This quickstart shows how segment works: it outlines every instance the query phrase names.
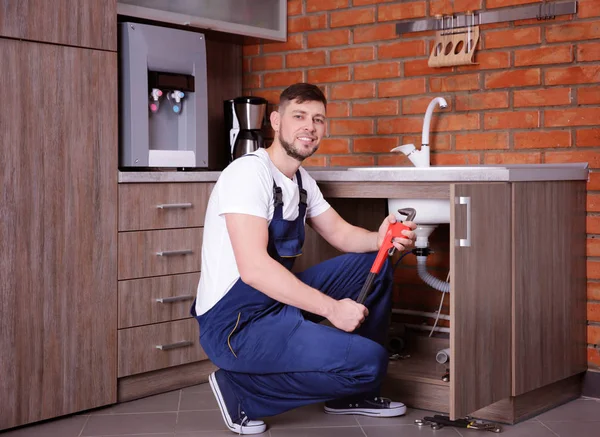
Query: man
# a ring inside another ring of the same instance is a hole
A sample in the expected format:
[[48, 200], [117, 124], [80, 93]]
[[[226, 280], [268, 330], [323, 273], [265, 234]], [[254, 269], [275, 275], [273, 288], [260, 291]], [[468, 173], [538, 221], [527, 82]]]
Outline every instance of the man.
[[[379, 386], [387, 368], [388, 356], [383, 346], [391, 308], [392, 275], [388, 260], [375, 281], [373, 291], [363, 306], [355, 301], [369, 272], [389, 224], [395, 222], [393, 214], [385, 219], [376, 233], [348, 224], [324, 199], [316, 183], [301, 166], [302, 161], [316, 152], [325, 132], [326, 99], [317, 86], [301, 83], [290, 86], [281, 94], [279, 108], [269, 116], [275, 135], [272, 145], [237, 159], [223, 171], [212, 192], [206, 213], [201, 273], [197, 296], [192, 311], [200, 325], [200, 343], [210, 359], [221, 369], [210, 375], [209, 382], [228, 428], [239, 434], [258, 434], [267, 430], [263, 418], [311, 403], [325, 402], [325, 412], [332, 414], [359, 414], [390, 417], [405, 414], [404, 404], [379, 397]], [[328, 242], [346, 254], [324, 262], [298, 274], [290, 273], [294, 258], [300, 255], [304, 240], [305, 220]], [[414, 232], [405, 230], [406, 238], [396, 238], [393, 245], [400, 251], [413, 244]], [[327, 318], [333, 327], [318, 323]], [[417, 226], [407, 222], [412, 230]]]

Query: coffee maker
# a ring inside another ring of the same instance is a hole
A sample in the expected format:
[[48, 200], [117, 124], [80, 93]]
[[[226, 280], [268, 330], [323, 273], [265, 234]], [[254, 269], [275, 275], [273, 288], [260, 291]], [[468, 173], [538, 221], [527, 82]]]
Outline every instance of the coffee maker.
[[261, 131], [262, 127], [266, 124], [266, 118], [267, 100], [261, 97], [249, 96], [244, 96], [224, 101], [224, 108], [226, 132], [230, 149], [230, 162], [241, 156], [256, 150], [264, 146], [264, 140]]

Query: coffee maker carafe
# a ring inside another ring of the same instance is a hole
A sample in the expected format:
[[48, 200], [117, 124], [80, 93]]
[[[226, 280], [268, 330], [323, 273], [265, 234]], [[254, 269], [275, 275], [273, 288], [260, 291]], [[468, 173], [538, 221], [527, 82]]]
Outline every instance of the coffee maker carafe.
[[267, 100], [263, 98], [251, 96], [244, 96], [230, 100], [224, 101], [224, 108], [227, 132], [229, 141], [228, 142], [230, 149], [231, 161], [264, 146], [264, 142], [261, 130], [265, 122], [265, 117], [267, 106]]

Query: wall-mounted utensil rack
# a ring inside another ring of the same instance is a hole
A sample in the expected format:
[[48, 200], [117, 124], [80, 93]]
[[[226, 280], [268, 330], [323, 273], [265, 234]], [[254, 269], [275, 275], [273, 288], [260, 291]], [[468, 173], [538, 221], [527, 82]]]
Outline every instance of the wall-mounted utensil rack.
[[439, 18], [432, 18], [399, 23], [396, 24], [396, 33], [399, 35], [405, 33], [433, 30], [443, 30], [471, 26], [528, 19], [548, 20], [560, 15], [575, 14], [577, 11], [577, 1], [570, 1], [568, 2], [544, 2], [537, 5], [533, 5], [518, 7], [512, 7], [508, 9], [489, 11], [478, 11], [461, 15], [444, 16]]

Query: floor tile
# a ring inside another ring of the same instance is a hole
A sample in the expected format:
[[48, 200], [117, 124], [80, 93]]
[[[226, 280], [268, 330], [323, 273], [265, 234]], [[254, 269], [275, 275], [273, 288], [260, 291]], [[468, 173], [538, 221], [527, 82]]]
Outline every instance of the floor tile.
[[177, 413], [142, 413], [140, 414], [126, 414], [100, 415], [90, 416], [81, 436], [104, 436], [157, 433], [170, 433], [174, 432], [177, 417]]
[[129, 413], [147, 413], [170, 412], [177, 412], [178, 410], [180, 398], [180, 390], [169, 392], [119, 404], [117, 404], [91, 411], [90, 415], [118, 414]]
[[210, 386], [208, 382], [196, 385], [183, 388], [181, 390], [185, 393], [198, 393], [211, 392]]
[[459, 434], [454, 430], [449, 428], [445, 428], [438, 430], [434, 430], [429, 427], [419, 427], [416, 425], [397, 425], [395, 426], [363, 426], [363, 429], [367, 437], [394, 437], [398, 436], [405, 437], [459, 437]]
[[[149, 433], [151, 434], [135, 434], [127, 436], [128, 437], [176, 437], [174, 433], [162, 433], [158, 434], [154, 433]], [[96, 436], [99, 437], [123, 437], [120, 435], [117, 436], [113, 435], [108, 435], [106, 436]]]
[[323, 404], [319, 403], [289, 411], [280, 415], [266, 418], [265, 421], [270, 429], [285, 428], [295, 428], [341, 426], [357, 426], [356, 416], [350, 415], [333, 415], [324, 413], [323, 408]]
[[598, 421], [576, 421], [570, 422], [565, 421], [561, 422], [549, 422], [544, 424], [560, 437], [598, 437], [600, 434], [600, 427]]
[[181, 393], [181, 400], [179, 408], [180, 411], [201, 410], [218, 410], [218, 405], [212, 391], [204, 392], [185, 392], [185, 391]]
[[576, 421], [580, 420], [585, 421], [600, 421], [600, 400], [585, 398], [581, 398], [555, 408], [554, 409], [536, 416], [537, 419], [545, 423], [547, 422], [560, 421]]
[[276, 429], [270, 430], [271, 437], [364, 437], [364, 434], [360, 427], [357, 426], [353, 427], [339, 427], [317, 428], [284, 429]]
[[[532, 420], [514, 425], [498, 424], [502, 429], [502, 433], [498, 435], [505, 437], [556, 437], [556, 434], [555, 434], [540, 422], [536, 420]], [[464, 437], [473, 437], [482, 435], [482, 431], [460, 428], [456, 428], [459, 434]], [[491, 435], [488, 431], [485, 434]]]
[[177, 423], [175, 429], [176, 433], [199, 431], [226, 431], [227, 429], [223, 420], [220, 410], [211, 410], [207, 411], [194, 411], [180, 412], [178, 416]]
[[432, 416], [440, 413], [428, 411], [408, 408], [405, 415], [396, 417], [384, 418], [356, 415], [356, 418], [359, 424], [363, 426], [388, 426], [403, 425], [414, 424], [416, 419], [422, 419], [426, 416]]
[[30, 425], [9, 431], [4, 432], [0, 431], [3, 437], [78, 437], [80, 433], [87, 421], [89, 416], [68, 416], [70, 417], [61, 418]]
[[[174, 437], [235, 437], [235, 434], [228, 430], [223, 431], [206, 431], [184, 432], [179, 432], [174, 435]], [[269, 437], [268, 431], [267, 433], [260, 434], [259, 437]], [[137, 437], [136, 435], [132, 437]]]

